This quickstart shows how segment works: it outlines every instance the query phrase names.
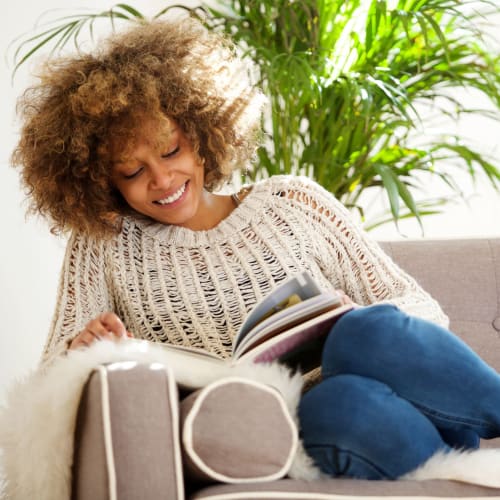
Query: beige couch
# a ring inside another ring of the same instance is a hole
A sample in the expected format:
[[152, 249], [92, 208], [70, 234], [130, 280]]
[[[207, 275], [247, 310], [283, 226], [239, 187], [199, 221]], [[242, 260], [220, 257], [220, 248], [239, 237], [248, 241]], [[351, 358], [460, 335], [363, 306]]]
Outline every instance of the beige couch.
[[[179, 443], [177, 421], [179, 414], [173, 383], [163, 371], [142, 366], [126, 370], [115, 370], [106, 374], [107, 401], [103, 399], [102, 378], [92, 375], [82, 397], [78, 418], [73, 469], [73, 498], [77, 500], [92, 500], [108, 498], [147, 500], [186, 498], [212, 500], [277, 499], [402, 498], [455, 498], [500, 497], [500, 490], [443, 480], [413, 481], [368, 481], [341, 479], [306, 481], [284, 478], [261, 482], [246, 480], [231, 484], [195, 480], [185, 467], [187, 458]], [[439, 301], [451, 320], [451, 328], [496, 369], [500, 372], [500, 238], [391, 242], [381, 244], [390, 256]], [[288, 438], [286, 421], [271, 407], [276, 402], [270, 397], [269, 401], [262, 399], [266, 415], [273, 413], [285, 423], [277, 426], [273, 436], [266, 436], [261, 429], [259, 449], [265, 448], [267, 441], [283, 432], [282, 442]], [[218, 457], [213, 460], [226, 460], [229, 469], [236, 456]], [[500, 439], [483, 445], [500, 447]], [[191, 403], [187, 409], [180, 407], [180, 417], [192, 407]], [[101, 417], [107, 410], [109, 418], [107, 424]], [[251, 391], [243, 398], [247, 402], [253, 397]], [[235, 435], [228, 432], [222, 435], [223, 440]], [[254, 444], [250, 431], [245, 437]], [[236, 411], [236, 394], [232, 410]]]

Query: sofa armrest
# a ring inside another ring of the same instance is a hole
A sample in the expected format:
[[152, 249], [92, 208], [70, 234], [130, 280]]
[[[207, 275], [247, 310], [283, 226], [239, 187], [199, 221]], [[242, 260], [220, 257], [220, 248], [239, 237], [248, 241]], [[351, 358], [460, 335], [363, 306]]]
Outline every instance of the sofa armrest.
[[121, 362], [100, 366], [92, 372], [84, 389], [79, 407], [75, 434], [74, 461], [72, 469], [72, 500], [114, 499], [127, 500], [149, 500], [170, 499], [179, 500], [184, 498], [184, 487], [178, 425], [178, 394], [174, 378], [165, 367], [156, 365], [143, 365], [132, 362]]

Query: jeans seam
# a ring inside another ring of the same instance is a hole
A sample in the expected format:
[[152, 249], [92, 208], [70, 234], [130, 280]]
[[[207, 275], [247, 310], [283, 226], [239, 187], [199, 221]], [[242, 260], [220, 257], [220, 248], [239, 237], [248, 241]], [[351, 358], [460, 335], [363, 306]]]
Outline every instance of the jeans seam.
[[[430, 408], [411, 399], [407, 399], [404, 395], [399, 394], [399, 396], [409, 402], [427, 416], [434, 416], [448, 422], [458, 423], [462, 424], [475, 426], [490, 431], [495, 432], [495, 427], [491, 424], [483, 420], [477, 420], [469, 418], [455, 416], [451, 416]], [[338, 375], [344, 372], [332, 370], [323, 372], [323, 379]]]
[[[372, 462], [361, 455], [352, 451], [341, 448], [335, 445], [317, 444], [307, 444], [306, 451], [312, 448], [325, 449], [333, 449], [334, 455], [334, 464], [336, 468], [335, 473], [336, 476], [343, 476], [356, 477], [347, 474], [348, 470], [352, 463], [351, 456], [355, 457], [366, 464], [375, 471], [382, 477], [386, 479], [393, 480], [396, 478], [388, 473]], [[339, 463], [339, 454], [342, 452], [347, 455], [347, 464], [341, 469], [338, 467]]]
[[482, 420], [476, 420], [474, 419], [456, 416], [450, 416], [449, 414], [445, 414], [433, 409], [426, 407], [426, 406], [411, 400], [407, 400], [410, 402], [425, 415], [432, 417], [436, 417], [443, 420], [447, 422], [458, 423], [467, 425], [471, 425], [475, 427], [479, 427], [483, 429], [494, 430], [494, 427], [489, 423]]

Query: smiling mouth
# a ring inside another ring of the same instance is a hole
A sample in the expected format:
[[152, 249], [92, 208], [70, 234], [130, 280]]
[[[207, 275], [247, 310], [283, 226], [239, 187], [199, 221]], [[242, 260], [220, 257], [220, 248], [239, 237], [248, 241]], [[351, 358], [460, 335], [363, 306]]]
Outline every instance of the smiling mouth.
[[154, 201], [153, 203], [162, 205], [163, 206], [171, 204], [175, 202], [181, 198], [184, 193], [186, 189], [187, 185], [187, 180], [176, 192], [169, 196], [165, 198], [158, 200]]

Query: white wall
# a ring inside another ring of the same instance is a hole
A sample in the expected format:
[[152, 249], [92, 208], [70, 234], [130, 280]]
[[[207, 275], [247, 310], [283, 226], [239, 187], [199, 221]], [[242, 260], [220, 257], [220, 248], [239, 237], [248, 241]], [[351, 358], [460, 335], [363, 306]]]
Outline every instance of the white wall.
[[[51, 236], [45, 223], [31, 219], [26, 222], [22, 205], [23, 196], [17, 181], [17, 173], [9, 165], [9, 156], [16, 142], [15, 99], [27, 85], [29, 78], [27, 68], [21, 70], [12, 85], [10, 77], [11, 68], [2, 60], [0, 74], [2, 105], [0, 116], [0, 180], [0, 214], [3, 237], [0, 246], [0, 315], [2, 322], [0, 337], [0, 405], [4, 397], [6, 389], [14, 378], [21, 376], [36, 364], [45, 339], [54, 306], [57, 280], [64, 249], [64, 241]], [[465, 179], [464, 189], [470, 197], [470, 208], [463, 205], [450, 206], [443, 215], [425, 219], [426, 237], [452, 237], [493, 235], [500, 236], [500, 198], [481, 181], [475, 188]], [[30, 30], [41, 13], [64, 4], [64, 9], [73, 14], [82, 4], [91, 9], [105, 9], [116, 3], [115, 0], [106, 1], [88, 0], [44, 0], [42, 4], [36, 0], [9, 2], [3, 7], [0, 22], [0, 48], [5, 55], [8, 44], [19, 34]], [[485, 151], [498, 153], [497, 146], [500, 135], [500, 126], [472, 119], [462, 125], [470, 136], [476, 137], [482, 144]], [[168, 2], [156, 0], [132, 2], [146, 13], [154, 13]], [[402, 237], [391, 224], [373, 232], [376, 237], [385, 239]], [[419, 227], [413, 222], [401, 224], [401, 232], [410, 237], [420, 237]], [[500, 27], [500, 18], [494, 23]]]

